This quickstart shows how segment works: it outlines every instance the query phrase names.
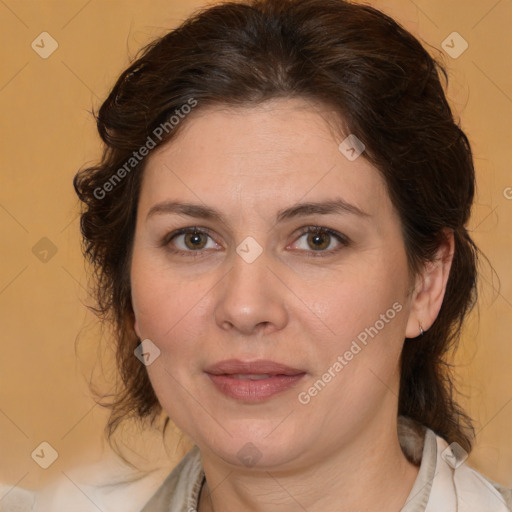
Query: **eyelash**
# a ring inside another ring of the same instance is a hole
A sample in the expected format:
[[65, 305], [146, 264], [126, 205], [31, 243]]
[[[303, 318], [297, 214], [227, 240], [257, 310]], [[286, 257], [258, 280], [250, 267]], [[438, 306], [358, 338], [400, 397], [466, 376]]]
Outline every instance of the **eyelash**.
[[[312, 258], [329, 256], [340, 251], [344, 247], [349, 246], [351, 242], [347, 237], [331, 229], [319, 226], [307, 226], [300, 229], [296, 240], [300, 239], [305, 234], [321, 232], [335, 238], [341, 244], [336, 249], [315, 251], [299, 249], [299, 252], [307, 253], [307, 257], [312, 257]], [[208, 236], [213, 239], [208, 228], [193, 227], [181, 228], [165, 236], [159, 245], [165, 246], [173, 253], [190, 256], [195, 258], [205, 256], [205, 250], [200, 249], [195, 251], [191, 250], [186, 251], [172, 248], [171, 243], [175, 238], [183, 234], [191, 234], [195, 233]]]

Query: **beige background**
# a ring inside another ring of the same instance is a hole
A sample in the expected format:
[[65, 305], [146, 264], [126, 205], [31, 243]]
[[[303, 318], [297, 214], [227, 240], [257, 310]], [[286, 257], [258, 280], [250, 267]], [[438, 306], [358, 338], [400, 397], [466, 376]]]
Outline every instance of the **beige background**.
[[[0, 3], [0, 22], [2, 70], [0, 79], [1, 145], [0, 225], [3, 233], [0, 254], [0, 301], [2, 344], [0, 363], [0, 482], [37, 489], [64, 470], [96, 460], [105, 448], [101, 438], [106, 412], [92, 402], [86, 385], [93, 367], [98, 375], [102, 368], [95, 364], [98, 351], [108, 352], [108, 335], [104, 335], [99, 348], [100, 329], [82, 304], [87, 301], [86, 276], [79, 246], [77, 207], [71, 179], [78, 168], [98, 159], [100, 145], [89, 110], [98, 108], [118, 75], [141, 46], [167, 31], [204, 2], [175, 0], [39, 0], [8, 0]], [[507, 0], [393, 0], [372, 3], [392, 15], [442, 55], [450, 70], [450, 98], [472, 143], [478, 175], [479, 191], [470, 227], [475, 240], [490, 259], [496, 274], [485, 264], [482, 268], [480, 309], [473, 314], [456, 359], [464, 404], [475, 419], [478, 440], [469, 461], [475, 468], [506, 485], [512, 486], [512, 341], [512, 274], [510, 267], [512, 207], [511, 138], [512, 82], [508, 57], [511, 49], [512, 3]], [[45, 470], [36, 465], [30, 454], [45, 440], [59, 453], [56, 462]], [[441, 50], [441, 43], [455, 30], [469, 43], [469, 48], [455, 60]], [[58, 48], [47, 60], [40, 57], [30, 45], [43, 32], [48, 32], [58, 43]], [[164, 453], [158, 439], [146, 435], [143, 450], [150, 465], [154, 455]], [[182, 443], [175, 451], [171, 438], [168, 465], [173, 466], [189, 445]]]

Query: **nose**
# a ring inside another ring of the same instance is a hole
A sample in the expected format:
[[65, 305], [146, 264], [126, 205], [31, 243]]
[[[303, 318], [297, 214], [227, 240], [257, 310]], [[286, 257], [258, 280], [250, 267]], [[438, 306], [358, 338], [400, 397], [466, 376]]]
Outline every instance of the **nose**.
[[267, 334], [284, 328], [288, 320], [288, 314], [285, 304], [285, 294], [286, 288], [276, 275], [276, 271], [270, 268], [268, 259], [264, 253], [251, 263], [246, 262], [237, 253], [234, 257], [233, 267], [217, 288], [217, 297], [215, 309], [215, 319], [218, 326], [225, 331], [236, 331], [241, 334], [247, 335], [256, 334], [261, 331]]

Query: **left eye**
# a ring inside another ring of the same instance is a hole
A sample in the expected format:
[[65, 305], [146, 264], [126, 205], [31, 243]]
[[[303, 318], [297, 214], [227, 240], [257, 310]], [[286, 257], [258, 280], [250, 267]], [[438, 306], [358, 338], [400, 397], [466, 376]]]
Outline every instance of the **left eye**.
[[329, 229], [318, 227], [308, 227], [297, 240], [305, 239], [307, 246], [298, 249], [303, 250], [311, 250], [318, 252], [329, 252], [337, 250], [337, 247], [333, 248], [333, 243], [336, 247], [336, 243], [343, 246], [348, 244], [348, 241], [340, 234]]

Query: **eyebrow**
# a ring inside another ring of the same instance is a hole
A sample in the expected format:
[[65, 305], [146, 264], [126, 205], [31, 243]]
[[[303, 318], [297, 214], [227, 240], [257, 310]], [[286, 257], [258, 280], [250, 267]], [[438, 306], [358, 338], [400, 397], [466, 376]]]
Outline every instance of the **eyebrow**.
[[223, 221], [222, 215], [215, 209], [202, 205], [189, 203], [185, 203], [177, 201], [163, 201], [165, 202], [158, 203], [151, 207], [146, 217], [146, 221], [155, 215], [164, 214], [174, 214], [198, 218]]
[[[323, 202], [312, 202], [300, 203], [279, 211], [276, 216], [276, 222], [280, 222], [298, 217], [318, 214], [322, 215], [331, 214], [350, 214], [365, 218], [372, 217], [368, 213], [340, 198], [335, 200]], [[225, 223], [222, 214], [217, 210], [204, 205], [174, 201], [164, 201], [151, 207], [146, 217], [146, 221], [153, 216], [161, 214], [174, 214], [209, 220], [216, 220]]]
[[368, 213], [340, 198], [335, 200], [323, 202], [311, 202], [301, 203], [280, 211], [276, 217], [276, 221], [279, 222], [297, 217], [318, 214], [322, 215], [331, 214], [350, 214], [362, 217], [371, 217]]

